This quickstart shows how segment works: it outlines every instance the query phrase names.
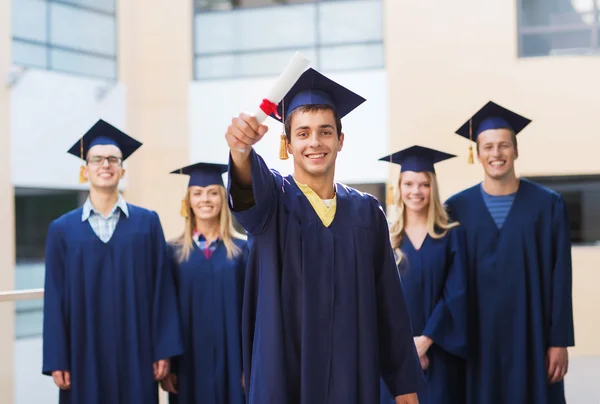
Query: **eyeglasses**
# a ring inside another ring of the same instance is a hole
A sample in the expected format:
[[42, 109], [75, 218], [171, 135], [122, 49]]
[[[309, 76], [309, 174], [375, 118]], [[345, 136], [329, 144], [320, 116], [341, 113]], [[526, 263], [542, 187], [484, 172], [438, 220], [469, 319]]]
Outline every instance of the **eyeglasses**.
[[104, 160], [108, 161], [109, 165], [115, 167], [120, 166], [122, 162], [123, 159], [121, 157], [111, 156], [100, 156], [94, 155], [89, 157], [88, 163], [95, 166], [100, 166], [104, 165]]

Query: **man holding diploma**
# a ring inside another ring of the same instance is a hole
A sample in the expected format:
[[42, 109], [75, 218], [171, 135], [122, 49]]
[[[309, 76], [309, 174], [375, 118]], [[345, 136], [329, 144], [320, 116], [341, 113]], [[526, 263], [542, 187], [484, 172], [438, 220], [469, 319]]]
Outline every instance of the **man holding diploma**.
[[379, 402], [379, 381], [381, 376], [399, 404], [417, 404], [416, 391], [423, 387], [424, 380], [413, 340], [410, 322], [389, 239], [387, 222], [381, 206], [374, 197], [334, 182], [336, 156], [345, 142], [340, 119], [364, 102], [363, 98], [310, 68], [302, 74], [272, 115], [283, 122], [285, 127], [284, 152], [290, 153], [294, 160], [294, 173], [285, 177], [270, 169], [252, 147], [265, 135], [267, 128], [250, 115], [242, 114], [232, 120], [226, 134], [230, 152], [228, 190], [231, 209], [252, 240], [247, 269], [243, 311], [243, 360], [247, 396], [249, 404], [370, 404]]

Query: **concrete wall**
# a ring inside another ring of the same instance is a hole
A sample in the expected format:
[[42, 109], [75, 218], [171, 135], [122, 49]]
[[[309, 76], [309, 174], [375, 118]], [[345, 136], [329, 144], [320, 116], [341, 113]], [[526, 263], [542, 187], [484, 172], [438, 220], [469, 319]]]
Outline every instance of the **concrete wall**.
[[[10, 177], [11, 167], [10, 138], [10, 91], [5, 80], [9, 72], [11, 60], [11, 44], [10, 40], [11, 26], [11, 1], [1, 1], [0, 6], [0, 81], [0, 134], [0, 222], [3, 230], [0, 234], [0, 290], [10, 290], [14, 288], [14, 262], [15, 258], [14, 213], [14, 195]], [[0, 403], [12, 403], [14, 394], [13, 381], [14, 329], [14, 303], [0, 303], [0, 351]]]

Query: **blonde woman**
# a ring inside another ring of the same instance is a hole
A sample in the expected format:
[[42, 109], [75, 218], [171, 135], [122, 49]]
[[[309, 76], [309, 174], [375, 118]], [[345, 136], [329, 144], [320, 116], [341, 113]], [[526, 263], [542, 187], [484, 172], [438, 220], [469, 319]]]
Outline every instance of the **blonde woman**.
[[241, 329], [241, 310], [247, 251], [245, 236], [239, 234], [234, 230], [221, 175], [228, 170], [226, 165], [198, 163], [172, 172], [190, 176], [187, 192], [182, 203], [182, 215], [186, 218], [183, 234], [169, 243], [176, 281], [181, 319], [184, 354], [174, 360], [172, 373], [162, 382], [163, 389], [170, 393], [170, 404], [242, 404], [244, 400], [242, 376]]
[[[426, 388], [418, 392], [419, 404], [465, 403], [465, 370], [463, 361], [466, 355], [466, 272], [463, 264], [464, 256], [464, 239], [458, 223], [450, 223], [440, 199], [434, 164], [455, 156], [420, 146], [414, 146], [379, 160], [402, 165], [394, 201], [395, 213], [390, 229], [391, 244], [395, 252], [404, 293], [412, 324], [415, 343], [428, 384]], [[393, 402], [389, 393], [382, 391], [382, 403], [388, 404]]]

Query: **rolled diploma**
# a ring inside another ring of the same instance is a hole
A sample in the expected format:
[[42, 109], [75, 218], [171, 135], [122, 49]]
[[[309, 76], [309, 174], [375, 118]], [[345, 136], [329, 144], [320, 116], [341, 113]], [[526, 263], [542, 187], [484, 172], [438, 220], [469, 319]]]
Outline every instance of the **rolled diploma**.
[[[290, 60], [270, 90], [265, 98], [274, 104], [278, 104], [289, 91], [308, 67], [311, 62], [297, 51]], [[263, 124], [267, 117], [267, 115], [258, 107], [254, 115], [259, 124]], [[242, 153], [246, 150], [244, 149], [236, 149]]]

